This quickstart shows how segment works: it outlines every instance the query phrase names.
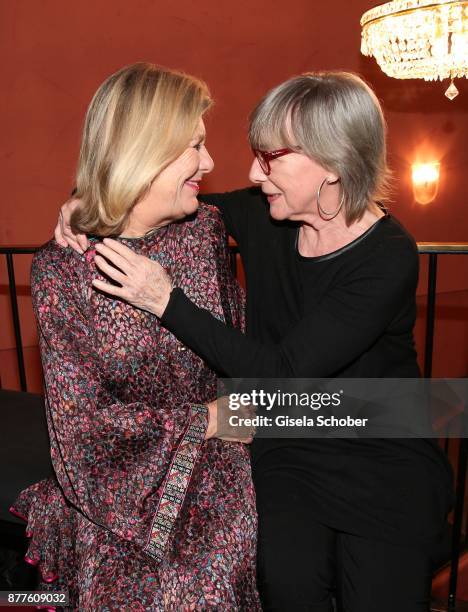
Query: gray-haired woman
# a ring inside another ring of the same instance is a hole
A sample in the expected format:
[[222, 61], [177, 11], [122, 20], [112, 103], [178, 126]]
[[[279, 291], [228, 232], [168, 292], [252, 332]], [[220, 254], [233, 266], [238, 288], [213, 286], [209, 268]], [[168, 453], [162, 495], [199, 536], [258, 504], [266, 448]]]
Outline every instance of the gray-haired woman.
[[[237, 240], [245, 268], [247, 284], [247, 334], [229, 327], [192, 303], [156, 262], [146, 261], [135, 267], [130, 253], [107, 239], [101, 251], [112, 263], [119, 264], [126, 277], [119, 287], [108, 285], [100, 288], [160, 317], [163, 325], [217, 369], [232, 377], [339, 377], [394, 378], [419, 376], [413, 339], [418, 257], [414, 240], [383, 206], [387, 177], [385, 123], [380, 106], [372, 90], [357, 76], [345, 72], [310, 73], [291, 79], [269, 92], [252, 113], [249, 139], [255, 155], [249, 178], [262, 188], [202, 197], [220, 208], [229, 233]], [[285, 439], [255, 441], [252, 449], [259, 518], [259, 584], [265, 610], [330, 612], [334, 589], [339, 609], [348, 612], [412, 612], [429, 610], [432, 556], [442, 534], [451, 500], [451, 472], [437, 445], [422, 439]], [[63, 223], [57, 230], [58, 239], [77, 240]], [[65, 220], [75, 204], [63, 208]]]

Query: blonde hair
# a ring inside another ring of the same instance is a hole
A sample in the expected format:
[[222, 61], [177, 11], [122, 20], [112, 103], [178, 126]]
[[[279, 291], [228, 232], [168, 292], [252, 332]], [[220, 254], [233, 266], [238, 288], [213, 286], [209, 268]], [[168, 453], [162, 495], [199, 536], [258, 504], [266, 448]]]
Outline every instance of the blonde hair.
[[191, 76], [147, 63], [138, 63], [122, 69], [109, 77], [99, 88], [93, 98], [87, 112], [83, 132], [76, 179], [76, 197], [82, 199], [84, 204], [73, 213], [71, 223], [74, 231], [102, 236], [118, 235], [122, 233], [132, 208], [144, 195], [157, 175], [183, 152], [192, 137], [200, 118], [211, 104], [209, 91], [203, 82]]
[[297, 148], [328, 170], [339, 176], [343, 192], [345, 217], [348, 225], [361, 218], [372, 199], [383, 203], [387, 199], [390, 174], [387, 164], [386, 151], [386, 124], [380, 104], [372, 89], [357, 75], [346, 72], [319, 72], [304, 74], [286, 81], [267, 93], [251, 114], [249, 136], [251, 146], [256, 149]]

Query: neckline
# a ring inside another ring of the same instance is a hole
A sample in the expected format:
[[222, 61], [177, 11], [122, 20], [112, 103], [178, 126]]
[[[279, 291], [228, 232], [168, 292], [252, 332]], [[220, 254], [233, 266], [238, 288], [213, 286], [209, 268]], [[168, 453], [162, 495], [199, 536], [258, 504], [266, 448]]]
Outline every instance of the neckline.
[[303, 261], [318, 263], [323, 261], [327, 261], [335, 258], [352, 249], [373, 233], [378, 226], [379, 226], [385, 221], [391, 218], [391, 216], [387, 211], [384, 216], [381, 217], [362, 234], [346, 245], [332, 252], [322, 255], [309, 257], [300, 254], [298, 248], [298, 242], [300, 226], [297, 228], [294, 248], [296, 257]]
[[[130, 237], [122, 236], [110, 236], [115, 240], [119, 241], [134, 242], [142, 241], [143, 242], [153, 237], [157, 234], [161, 234], [164, 235], [167, 231], [171, 224], [166, 225], [161, 227], [154, 228], [141, 236]], [[98, 241], [102, 241], [104, 237], [95, 235], [88, 235], [88, 238]], [[162, 231], [165, 230], [165, 232]]]
[[163, 226], [154, 228], [150, 230], [141, 236], [130, 237], [124, 236], [119, 236], [115, 238], [118, 240], [123, 240], [133, 242], [131, 241], [145, 240], [154, 236], [155, 234], [160, 233], [164, 234], [168, 229], [171, 224], [170, 223]]

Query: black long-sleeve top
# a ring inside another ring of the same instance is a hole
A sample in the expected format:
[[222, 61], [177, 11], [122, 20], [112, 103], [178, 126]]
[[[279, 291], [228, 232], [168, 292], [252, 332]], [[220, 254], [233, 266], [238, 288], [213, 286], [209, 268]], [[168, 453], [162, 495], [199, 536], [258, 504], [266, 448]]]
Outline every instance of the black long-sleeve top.
[[[245, 271], [247, 290], [247, 322], [246, 335], [220, 322], [207, 311], [196, 307], [178, 287], [173, 290], [162, 320], [163, 325], [223, 375], [231, 377], [284, 377], [411, 378], [419, 376], [413, 334], [416, 311], [415, 296], [418, 274], [418, 255], [414, 240], [391, 215], [383, 216], [366, 232], [348, 245], [330, 254], [317, 257], [302, 257], [297, 250], [298, 224], [271, 220], [267, 202], [257, 188], [203, 197], [203, 200], [220, 208], [228, 232], [237, 240]], [[450, 500], [450, 471], [441, 451], [431, 442], [420, 440], [257, 440], [253, 446], [254, 470], [259, 474], [263, 468], [308, 471], [311, 489], [320, 482], [313, 511], [318, 519], [338, 529], [392, 541], [413, 539], [427, 545], [441, 531]]]

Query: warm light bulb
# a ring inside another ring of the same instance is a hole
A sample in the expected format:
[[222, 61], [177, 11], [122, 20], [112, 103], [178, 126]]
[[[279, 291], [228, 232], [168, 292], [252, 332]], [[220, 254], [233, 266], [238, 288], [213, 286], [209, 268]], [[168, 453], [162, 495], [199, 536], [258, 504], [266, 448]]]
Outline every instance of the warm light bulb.
[[427, 163], [425, 164], [414, 164], [412, 168], [412, 172], [413, 182], [418, 184], [430, 182], [437, 181], [439, 177], [439, 163]]
[[440, 163], [436, 162], [429, 163], [420, 163], [412, 165], [412, 172], [413, 192], [416, 201], [422, 204], [426, 204], [434, 200], [437, 194], [439, 181], [440, 169]]

